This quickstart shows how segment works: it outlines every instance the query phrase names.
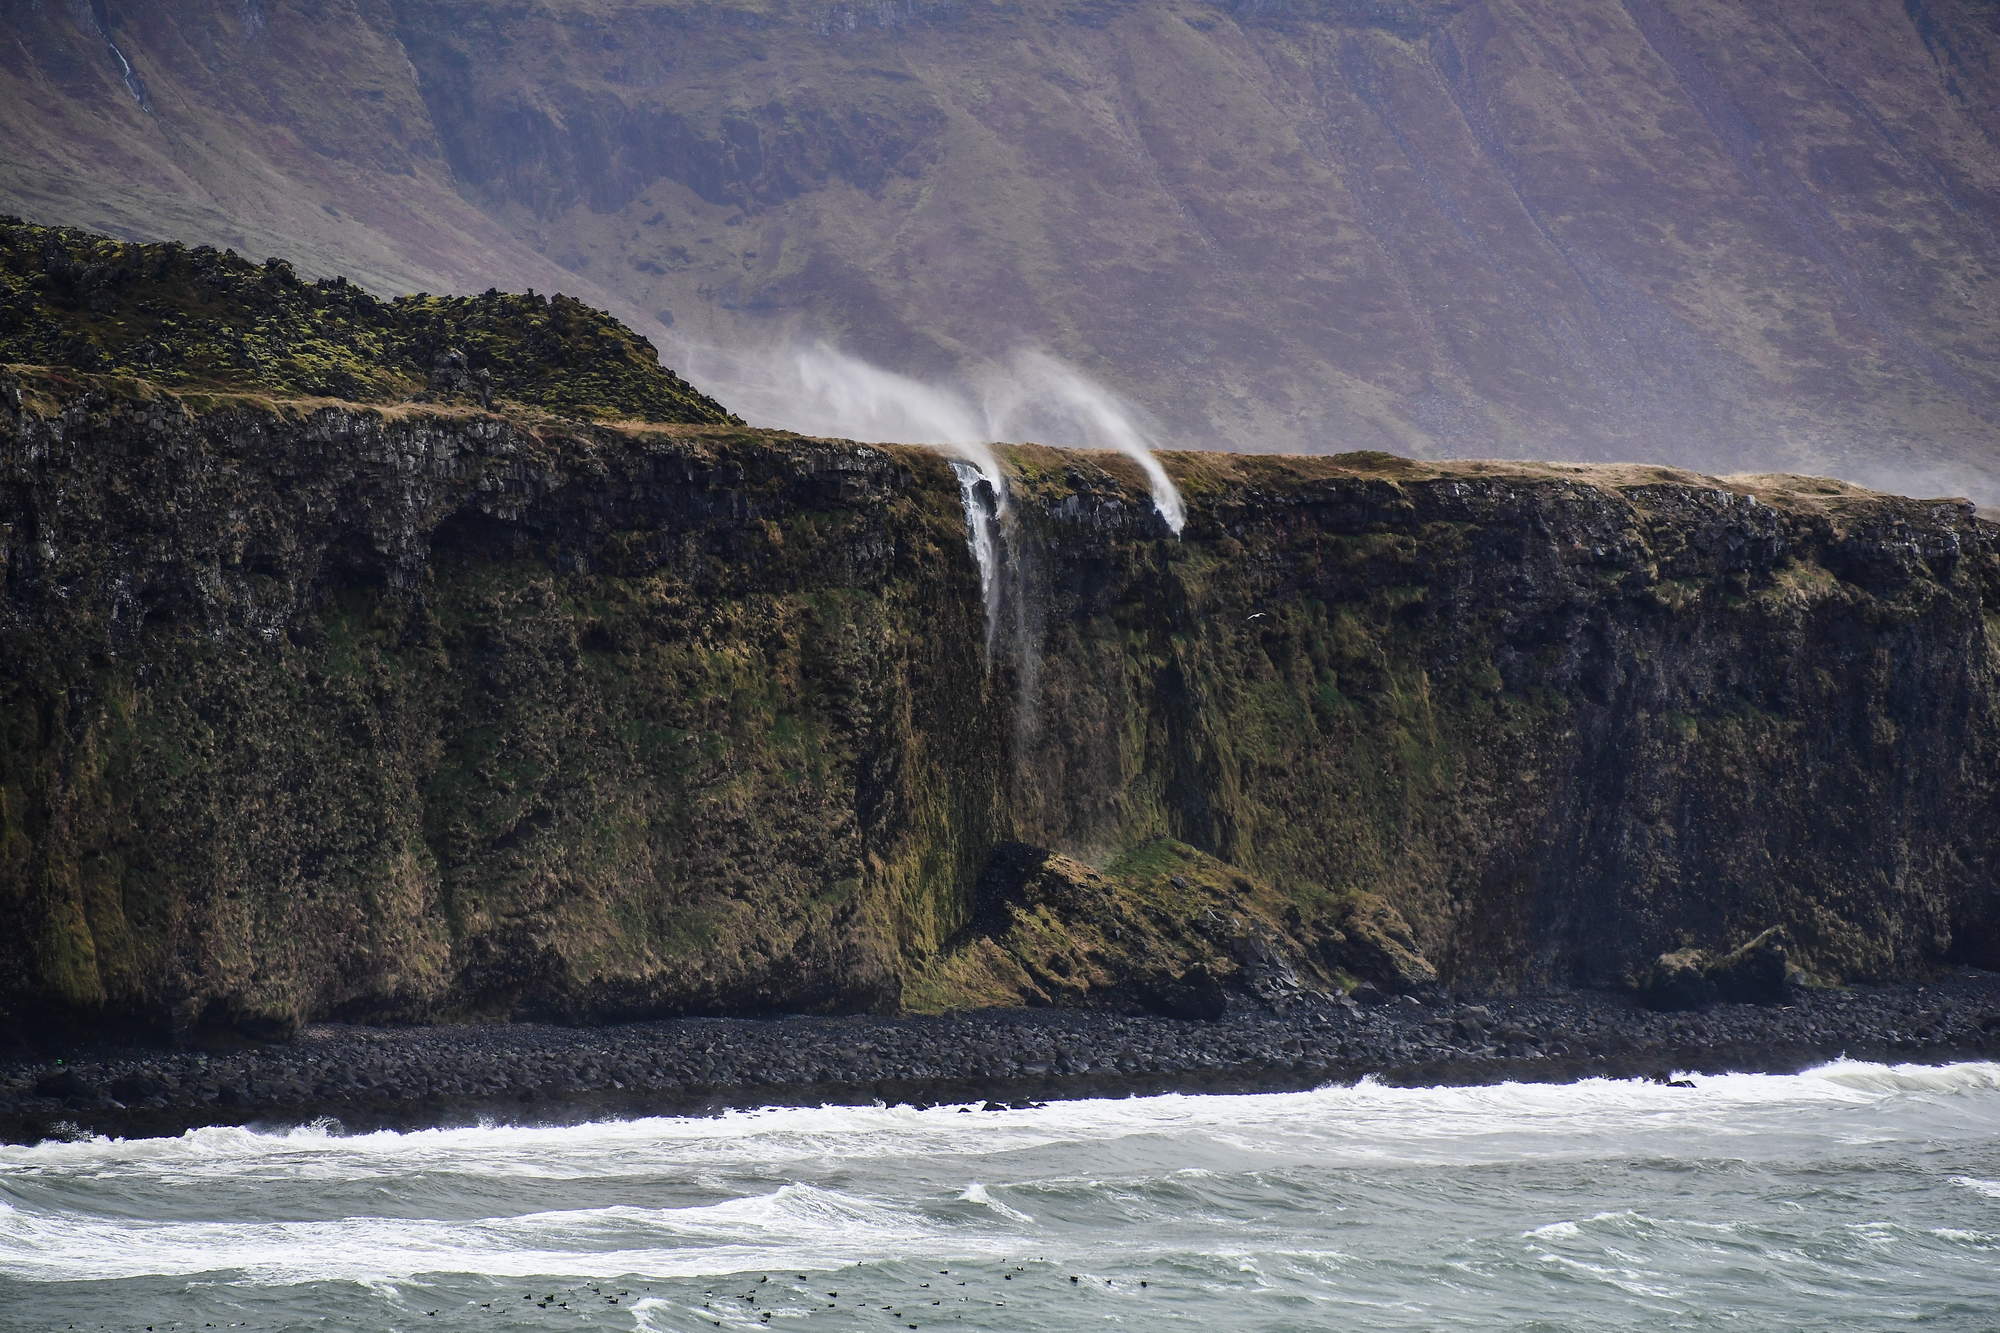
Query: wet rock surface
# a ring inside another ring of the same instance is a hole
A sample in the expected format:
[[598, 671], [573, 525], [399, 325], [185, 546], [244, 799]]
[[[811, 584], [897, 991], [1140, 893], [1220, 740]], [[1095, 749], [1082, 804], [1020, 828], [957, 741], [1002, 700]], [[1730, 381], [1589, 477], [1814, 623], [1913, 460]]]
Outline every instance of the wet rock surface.
[[1073, 1010], [995, 1010], [935, 1017], [870, 1018], [682, 1019], [587, 1029], [530, 1024], [384, 1029], [320, 1024], [283, 1043], [181, 1052], [97, 1046], [0, 1064], [0, 1136], [17, 1143], [86, 1135], [160, 1136], [208, 1125], [288, 1126], [330, 1119], [349, 1131], [478, 1123], [558, 1123], [610, 1116], [710, 1113], [730, 1107], [834, 1103], [974, 1103], [993, 1110], [1050, 1098], [1299, 1089], [1371, 1076], [1405, 1086], [1795, 1070], [1836, 1058], [1935, 1063], [2000, 1056], [2000, 973], [1967, 971], [1925, 984], [1794, 991], [1777, 1005], [1722, 1004], [1691, 1012], [1653, 1013], [1604, 991], [1425, 1004], [1408, 995], [1365, 1006], [1308, 993], [1277, 1010], [1234, 995], [1215, 1022]]

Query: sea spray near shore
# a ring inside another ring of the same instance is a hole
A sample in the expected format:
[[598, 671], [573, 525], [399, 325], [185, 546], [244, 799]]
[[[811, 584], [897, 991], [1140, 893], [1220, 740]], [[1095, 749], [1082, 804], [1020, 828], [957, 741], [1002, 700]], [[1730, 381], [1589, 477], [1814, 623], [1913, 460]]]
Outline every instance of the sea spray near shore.
[[543, 1128], [501, 1127], [357, 1135], [212, 1129], [164, 1140], [107, 1140], [0, 1149], [0, 1284], [15, 1318], [66, 1323], [281, 1322], [304, 1314], [449, 1328], [538, 1327], [566, 1319], [659, 1330], [801, 1318], [809, 1326], [1056, 1330], [1102, 1319], [1197, 1319], [1205, 1328], [1258, 1329], [1361, 1319], [1378, 1328], [1515, 1327], [1557, 1307], [1575, 1328], [1646, 1328], [1701, 1313], [1792, 1327], [1873, 1326], [1902, 1318], [1973, 1329], [2000, 1298], [2000, 1206], [1976, 1184], [2000, 1179], [2000, 1065], [1906, 1066], [1839, 1061], [1799, 1074], [1698, 1077], [1694, 1088], [1601, 1079], [1561, 1086], [1398, 1088], [1372, 1084], [1266, 1096], [1167, 1096], [990, 1112], [960, 1106], [781, 1109]]

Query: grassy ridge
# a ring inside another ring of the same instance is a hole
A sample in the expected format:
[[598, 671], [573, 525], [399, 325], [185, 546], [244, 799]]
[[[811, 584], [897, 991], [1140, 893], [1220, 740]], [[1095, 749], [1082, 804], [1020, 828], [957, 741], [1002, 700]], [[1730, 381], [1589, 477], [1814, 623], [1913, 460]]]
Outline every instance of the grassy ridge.
[[570, 297], [488, 291], [476, 296], [411, 295], [383, 301], [341, 277], [303, 282], [281, 258], [259, 264], [213, 247], [128, 243], [74, 229], [44, 227], [0, 217], [0, 363], [52, 365], [141, 377], [173, 387], [259, 391], [370, 402], [405, 400], [511, 402], [581, 419], [720, 425], [737, 421], [731, 413], [660, 364], [651, 345], [610, 316]]

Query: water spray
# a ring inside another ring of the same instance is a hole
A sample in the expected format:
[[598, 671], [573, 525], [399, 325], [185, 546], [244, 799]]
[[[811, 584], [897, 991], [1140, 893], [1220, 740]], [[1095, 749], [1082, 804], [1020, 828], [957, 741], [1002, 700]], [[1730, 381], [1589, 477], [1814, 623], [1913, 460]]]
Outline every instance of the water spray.
[[1000, 610], [1001, 587], [1000, 552], [998, 526], [1001, 515], [1000, 497], [1004, 492], [993, 486], [974, 464], [954, 457], [948, 462], [958, 480], [967, 524], [967, 543], [979, 573], [986, 628], [985, 641], [986, 657], [990, 664], [993, 655]]
[[1023, 350], [979, 378], [979, 404], [963, 393], [884, 369], [819, 341], [751, 351], [687, 346], [678, 353], [686, 366], [753, 421], [814, 434], [930, 446], [975, 468], [992, 489], [999, 518], [1006, 519], [1011, 505], [1006, 479], [989, 440], [1037, 438], [1057, 446], [1114, 450], [1132, 459], [1145, 473], [1156, 512], [1177, 537], [1185, 526], [1185, 507], [1177, 488], [1154, 453], [1154, 445], [1134, 408], [1060, 359], [1038, 350]]
[[[986, 660], [992, 662], [1002, 618], [1011, 512], [1008, 479], [989, 440], [1037, 436], [1057, 445], [1115, 450], [1136, 462], [1147, 478], [1154, 507], [1169, 530], [1178, 537], [1186, 522], [1183, 502], [1130, 406], [1059, 359], [1037, 350], [1024, 350], [983, 377], [978, 407], [965, 394], [883, 369], [819, 341], [753, 351], [689, 347], [684, 363], [754, 421], [813, 434], [928, 446], [945, 454], [958, 481], [967, 529], [967, 545], [978, 569], [985, 622]], [[1023, 650], [1023, 688], [1032, 694], [1032, 651]], [[1026, 606], [1016, 605], [1016, 637], [1026, 644]]]
[[1057, 434], [1072, 436], [1081, 447], [1110, 448], [1134, 460], [1146, 475], [1156, 511], [1177, 538], [1185, 527], [1185, 508], [1178, 489], [1157, 458], [1150, 440], [1135, 422], [1132, 410], [1112, 393], [1058, 359], [1036, 349], [1016, 353], [1009, 377], [989, 381], [986, 414], [996, 436], [1011, 436], [1010, 425], [1053, 418]]

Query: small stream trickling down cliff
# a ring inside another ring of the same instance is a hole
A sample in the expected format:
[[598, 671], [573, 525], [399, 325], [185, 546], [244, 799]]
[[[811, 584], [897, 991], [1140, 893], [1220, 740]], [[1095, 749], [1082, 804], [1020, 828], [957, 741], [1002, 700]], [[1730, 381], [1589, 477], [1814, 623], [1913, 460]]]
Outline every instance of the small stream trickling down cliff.
[[998, 528], [1004, 502], [1004, 482], [997, 484], [971, 463], [953, 459], [949, 463], [958, 481], [967, 524], [967, 544], [978, 568], [985, 623], [985, 656], [990, 669], [1000, 615], [1001, 581], [999, 535]]

